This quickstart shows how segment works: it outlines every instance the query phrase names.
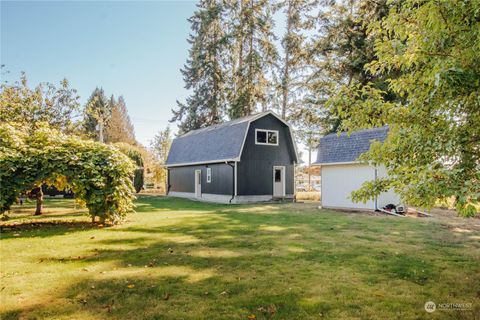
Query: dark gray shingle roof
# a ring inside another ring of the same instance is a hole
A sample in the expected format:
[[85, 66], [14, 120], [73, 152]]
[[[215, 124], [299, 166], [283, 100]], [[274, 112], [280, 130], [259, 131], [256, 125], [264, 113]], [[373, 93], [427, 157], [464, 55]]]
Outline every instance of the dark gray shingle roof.
[[244, 138], [249, 125], [250, 121], [257, 119], [269, 113], [265, 112], [244, 117], [220, 124], [196, 130], [191, 131], [173, 140], [166, 163], [167, 166], [225, 160], [236, 158], [240, 156]]
[[353, 131], [349, 137], [348, 134], [344, 132], [339, 135], [335, 133], [327, 135], [321, 138], [320, 141], [317, 152], [317, 159], [315, 163], [316, 164], [351, 162], [356, 161], [361, 154], [369, 150], [370, 145], [373, 140], [377, 140], [382, 142], [386, 139], [388, 131], [388, 126], [384, 126], [384, 127], [369, 129], [354, 132]]

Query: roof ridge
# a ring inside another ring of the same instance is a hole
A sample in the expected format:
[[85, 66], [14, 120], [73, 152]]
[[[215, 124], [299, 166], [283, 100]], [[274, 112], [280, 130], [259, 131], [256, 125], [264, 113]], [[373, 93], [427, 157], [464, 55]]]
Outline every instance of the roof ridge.
[[224, 122], [193, 130], [190, 131], [182, 135], [177, 137], [177, 139], [180, 138], [187, 137], [200, 133], [204, 132], [208, 130], [212, 130], [216, 129], [230, 125], [244, 123], [242, 122], [248, 121], [253, 118], [257, 117], [264, 114], [270, 113], [272, 111], [262, 111], [264, 112], [260, 112], [253, 114], [234, 119]]
[[[350, 134], [350, 136], [355, 134], [355, 135], [367, 132], [374, 132], [379, 131], [388, 130], [389, 126], [387, 125], [383, 125], [385, 126], [369, 128], [353, 131]], [[323, 140], [323, 138], [335, 136], [336, 137], [348, 135], [350, 133], [347, 131], [343, 131], [341, 132], [334, 132], [326, 135], [322, 137]]]
[[338, 135], [334, 133], [323, 137], [320, 142], [318, 147], [316, 164], [351, 163], [358, 161], [358, 157], [369, 150], [372, 141], [376, 140], [382, 142], [387, 138], [389, 127], [387, 126], [381, 126], [383, 127], [378, 127], [354, 131], [349, 136], [347, 132], [343, 132]]

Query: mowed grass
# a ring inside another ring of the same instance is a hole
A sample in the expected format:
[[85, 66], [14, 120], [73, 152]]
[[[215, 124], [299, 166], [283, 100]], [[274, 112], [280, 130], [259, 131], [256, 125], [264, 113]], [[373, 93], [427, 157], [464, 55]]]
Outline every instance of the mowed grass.
[[[480, 319], [480, 219], [418, 219], [320, 210], [311, 204], [216, 205], [173, 198], [139, 196], [136, 212], [122, 225], [107, 227], [91, 226], [83, 209], [74, 208], [72, 200], [49, 200], [46, 205], [47, 213], [41, 217], [32, 217], [33, 204], [16, 210], [10, 221], [3, 222], [1, 245], [1, 319]], [[430, 314], [423, 309], [426, 301], [440, 303], [471, 303], [469, 310], [438, 310]]]

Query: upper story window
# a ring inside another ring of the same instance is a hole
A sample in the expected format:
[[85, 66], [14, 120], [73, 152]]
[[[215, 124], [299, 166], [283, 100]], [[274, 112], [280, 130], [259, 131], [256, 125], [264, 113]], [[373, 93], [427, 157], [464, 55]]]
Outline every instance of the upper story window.
[[261, 145], [278, 145], [278, 131], [275, 130], [257, 129], [255, 131], [255, 143]]

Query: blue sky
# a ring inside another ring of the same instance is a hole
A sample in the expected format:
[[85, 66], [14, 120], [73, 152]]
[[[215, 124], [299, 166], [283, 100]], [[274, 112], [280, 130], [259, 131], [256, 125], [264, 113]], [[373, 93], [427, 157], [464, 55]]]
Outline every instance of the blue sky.
[[[147, 145], [155, 133], [169, 125], [176, 131], [176, 126], [168, 122], [172, 115], [170, 110], [176, 107], [176, 100], [182, 101], [188, 94], [183, 82], [180, 70], [186, 61], [189, 46], [186, 40], [190, 32], [190, 26], [187, 20], [196, 9], [196, 1], [52, 1], [2, 1], [0, 5], [1, 9], [1, 39], [0, 44], [1, 62], [10, 73], [2, 75], [2, 79], [10, 82], [18, 80], [21, 71], [25, 71], [32, 87], [41, 82], [59, 83], [60, 79], [67, 78], [73, 88], [77, 89], [83, 105], [96, 86], [102, 87], [106, 94], [123, 95], [127, 103], [129, 114], [135, 127], [136, 137], [142, 144]], [[281, 15], [276, 15], [276, 33], [280, 35], [283, 23]]]
[[176, 106], [175, 99], [183, 99], [188, 93], [183, 87], [183, 81], [179, 70], [185, 62], [189, 47], [186, 39], [190, 31], [187, 19], [195, 9], [195, 1], [157, 2], [92, 2], [88, 1], [76, 2], [9, 2], [1, 1], [1, 62], [10, 73], [2, 76], [4, 80], [12, 81], [17, 80], [21, 71], [25, 71], [32, 86], [44, 81], [58, 83], [64, 76], [71, 82], [71, 86], [77, 89], [83, 103], [97, 85], [103, 87], [107, 94], [121, 95], [125, 97], [130, 115], [134, 124], [138, 140], [146, 145], [156, 132], [168, 125], [168, 121], [171, 117], [171, 108]]

